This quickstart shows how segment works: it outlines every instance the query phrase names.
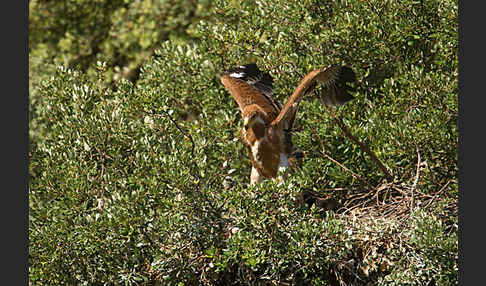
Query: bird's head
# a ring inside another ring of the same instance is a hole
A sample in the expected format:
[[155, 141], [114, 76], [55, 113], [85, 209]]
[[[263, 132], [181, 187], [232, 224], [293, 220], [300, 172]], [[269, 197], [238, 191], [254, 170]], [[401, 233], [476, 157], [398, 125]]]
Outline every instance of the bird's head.
[[266, 127], [266, 126], [263, 115], [259, 112], [253, 112], [243, 117], [245, 118], [244, 119], [244, 127], [245, 131], [251, 130], [255, 135], [256, 138], [259, 139], [265, 135]]

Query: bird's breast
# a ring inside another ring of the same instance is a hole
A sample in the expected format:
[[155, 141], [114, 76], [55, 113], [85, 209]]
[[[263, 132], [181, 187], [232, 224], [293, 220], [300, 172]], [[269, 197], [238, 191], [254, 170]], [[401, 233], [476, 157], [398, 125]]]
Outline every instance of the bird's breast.
[[283, 153], [283, 145], [281, 141], [278, 137], [270, 136], [266, 135], [260, 139], [250, 140], [246, 140], [250, 143], [249, 145], [249, 149], [251, 157], [252, 165], [259, 170], [260, 173], [264, 176], [270, 178], [277, 177], [280, 166], [287, 166], [288, 164], [287, 156]]

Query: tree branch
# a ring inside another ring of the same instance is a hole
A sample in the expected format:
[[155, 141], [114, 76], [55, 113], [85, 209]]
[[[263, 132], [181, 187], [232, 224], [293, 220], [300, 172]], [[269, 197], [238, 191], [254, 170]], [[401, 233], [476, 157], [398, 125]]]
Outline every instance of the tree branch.
[[327, 110], [330, 112], [333, 117], [334, 120], [338, 125], [347, 137], [357, 144], [362, 151], [368, 154], [371, 158], [378, 166], [382, 171], [389, 179], [393, 179], [393, 175], [389, 172], [388, 168], [384, 165], [370, 149], [368, 145], [360, 141], [354, 136], [353, 136], [349, 130], [344, 124], [341, 119], [338, 118], [332, 109], [332, 108], [326, 105]]

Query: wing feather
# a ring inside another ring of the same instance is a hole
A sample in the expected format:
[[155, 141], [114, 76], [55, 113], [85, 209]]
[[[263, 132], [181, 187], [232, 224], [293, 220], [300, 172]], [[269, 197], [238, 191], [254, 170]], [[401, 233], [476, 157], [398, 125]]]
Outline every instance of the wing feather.
[[222, 83], [229, 91], [237, 103], [241, 112], [243, 112], [246, 106], [256, 105], [266, 112], [272, 122], [280, 112], [282, 107], [280, 103], [272, 97], [273, 80], [269, 74], [261, 72], [255, 64], [250, 64], [231, 69], [223, 74], [221, 78]]
[[354, 72], [351, 68], [344, 66], [338, 66], [334, 65], [329, 67], [316, 69], [310, 72], [302, 79], [292, 95], [287, 101], [277, 117], [271, 124], [275, 126], [281, 124], [285, 130], [291, 128], [300, 102], [304, 96], [317, 88], [318, 84], [321, 86], [320, 95], [323, 104], [330, 105], [340, 105], [354, 98], [348, 93], [352, 89], [347, 83], [356, 81], [356, 76]]

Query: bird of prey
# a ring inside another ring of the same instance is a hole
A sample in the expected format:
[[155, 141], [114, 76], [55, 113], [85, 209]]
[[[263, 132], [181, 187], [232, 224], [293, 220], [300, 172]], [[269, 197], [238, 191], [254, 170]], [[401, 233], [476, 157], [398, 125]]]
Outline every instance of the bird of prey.
[[248, 149], [252, 166], [250, 177], [250, 184], [260, 183], [264, 178], [274, 178], [278, 177], [283, 180], [284, 171], [289, 167], [293, 168], [297, 159], [301, 157], [301, 153], [296, 151], [291, 139], [293, 124], [299, 104], [303, 97], [313, 91], [318, 91], [323, 104], [340, 106], [354, 97], [348, 92], [354, 90], [347, 84], [356, 81], [356, 75], [350, 67], [334, 65], [313, 70], [303, 77], [293, 93], [283, 106], [273, 98], [273, 79], [269, 74], [261, 71], [255, 63], [234, 67], [221, 75], [221, 82], [228, 90], [237, 103], [242, 115], [244, 125], [241, 131], [242, 140]]

